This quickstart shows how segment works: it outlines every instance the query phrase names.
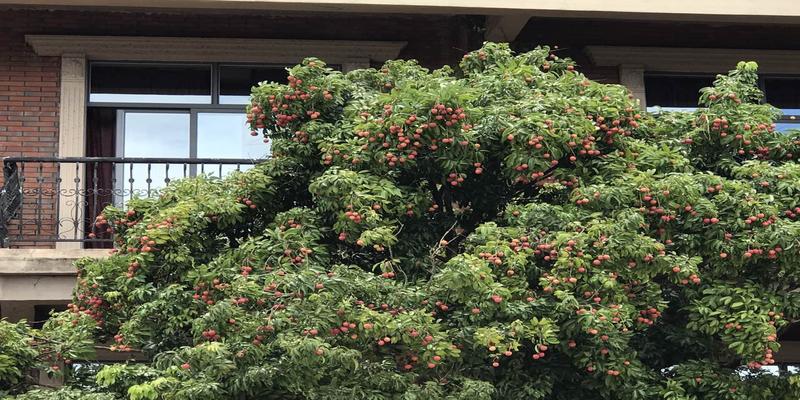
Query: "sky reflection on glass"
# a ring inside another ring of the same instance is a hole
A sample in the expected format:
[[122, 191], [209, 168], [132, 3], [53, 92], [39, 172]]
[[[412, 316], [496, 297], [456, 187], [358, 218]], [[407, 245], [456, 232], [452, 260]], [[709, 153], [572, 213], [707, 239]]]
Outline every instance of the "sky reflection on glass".
[[[187, 112], [130, 112], [125, 112], [124, 123], [124, 139], [122, 156], [129, 157], [170, 158], [189, 158], [191, 153], [190, 144], [190, 126], [191, 114]], [[237, 112], [198, 112], [197, 117], [197, 145], [196, 158], [229, 158], [255, 160], [267, 157], [270, 152], [270, 145], [264, 143], [261, 136], [251, 136], [249, 128], [246, 124], [246, 114]], [[118, 185], [123, 186], [125, 190], [140, 196], [155, 195], [155, 191], [166, 186], [167, 179], [172, 180], [194, 174], [204, 174], [220, 177], [238, 169], [245, 170], [253, 167], [249, 164], [237, 165], [203, 164], [193, 168], [183, 164], [153, 164], [149, 165], [133, 164], [125, 164]], [[126, 201], [131, 198], [130, 193], [117, 201]]]
[[[197, 158], [229, 158], [264, 159], [269, 152], [269, 143], [265, 144], [261, 136], [251, 136], [249, 128], [246, 124], [246, 115], [242, 113], [198, 113], [198, 129]], [[205, 171], [218, 175], [220, 170], [218, 166], [208, 166]], [[223, 174], [235, 170], [235, 165], [222, 166]], [[253, 166], [243, 165], [240, 169], [245, 170]]]
[[[190, 154], [189, 140], [190, 132], [190, 114], [186, 112], [165, 113], [145, 112], [126, 112], [124, 119], [124, 130], [123, 157], [138, 157], [165, 158], [169, 157], [188, 158]], [[183, 176], [183, 166], [179, 165], [153, 164], [122, 164], [123, 171], [121, 184], [128, 193], [116, 202], [125, 202], [135, 194], [140, 197], [144, 197], [165, 186], [167, 177], [175, 179]]]

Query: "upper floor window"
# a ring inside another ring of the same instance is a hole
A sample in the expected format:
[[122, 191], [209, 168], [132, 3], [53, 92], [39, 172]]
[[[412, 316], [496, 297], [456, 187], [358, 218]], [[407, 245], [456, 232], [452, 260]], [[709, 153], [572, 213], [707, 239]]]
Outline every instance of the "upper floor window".
[[777, 130], [781, 131], [789, 129], [800, 129], [800, 77], [763, 77], [761, 80], [762, 87], [765, 93], [766, 102], [774, 106], [779, 108], [783, 111], [783, 115], [776, 125]]
[[90, 79], [89, 102], [94, 103], [155, 103], [212, 104], [212, 69], [210, 65], [172, 65], [166, 64], [160, 65], [93, 63], [90, 67]]
[[646, 74], [645, 79], [646, 102], [649, 111], [653, 111], [657, 108], [669, 111], [691, 111], [697, 108], [700, 88], [711, 86], [715, 77], [711, 76], [669, 75], [654, 75]]
[[136, 63], [98, 62], [90, 64], [89, 79], [89, 105], [120, 104], [154, 104], [171, 105], [175, 104], [194, 105], [242, 105], [248, 103], [252, 87], [263, 81], [286, 82], [287, 72], [284, 65], [192, 64]]
[[[645, 80], [646, 100], [648, 111], [654, 112], [658, 110], [673, 111], [691, 111], [696, 110], [700, 89], [713, 85], [714, 76], [709, 74], [703, 75], [669, 74], [645, 74]], [[767, 75], [760, 78], [759, 87], [764, 93], [766, 102], [782, 110], [783, 115], [776, 123], [777, 131], [783, 131], [789, 129], [800, 129], [800, 76], [771, 76]]]
[[266, 81], [273, 82], [285, 82], [287, 79], [287, 72], [284, 67], [266, 66], [221, 65], [219, 68], [219, 104], [244, 104], [248, 103], [251, 90], [255, 83]]
[[[237, 160], [256, 160], [268, 157], [271, 146], [258, 136], [251, 136], [243, 106], [249, 103], [251, 89], [263, 81], [283, 83], [287, 81], [288, 73], [284, 65], [253, 65], [231, 64], [96, 62], [89, 65], [89, 100], [87, 114], [87, 155], [102, 157], [146, 158], [154, 161], [148, 163], [120, 164], [113, 174], [106, 174], [104, 186], [113, 187], [120, 194], [113, 202], [123, 203], [134, 195], [150, 195], [176, 177], [206, 174], [221, 176], [235, 169], [247, 169], [247, 165], [231, 164]], [[227, 159], [227, 165], [213, 164], [169, 165], [165, 159]]]

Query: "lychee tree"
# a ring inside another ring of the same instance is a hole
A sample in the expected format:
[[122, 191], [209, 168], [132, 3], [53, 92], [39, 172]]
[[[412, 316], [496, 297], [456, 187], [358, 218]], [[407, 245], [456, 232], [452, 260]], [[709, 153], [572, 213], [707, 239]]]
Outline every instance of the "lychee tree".
[[[800, 188], [800, 134], [776, 132], [777, 109], [762, 103], [754, 63], [742, 63], [702, 92], [695, 113], [645, 114], [622, 86], [592, 82], [545, 46], [517, 55], [505, 45], [489, 43], [464, 57], [458, 68], [430, 71], [411, 61], [389, 61], [381, 68], [339, 73], [313, 57], [290, 69], [288, 84], [263, 83], [254, 88], [246, 115], [254, 133], [271, 142], [271, 160], [222, 180], [202, 177], [174, 182], [156, 200], [131, 199], [126, 210], [107, 208], [96, 223], [113, 227], [117, 249], [108, 259], [79, 261], [79, 282], [72, 305], [39, 332], [8, 326], [9, 331], [40, 338], [21, 351], [29, 360], [77, 374], [68, 364], [85, 352], [89, 338], [116, 351], [137, 353], [146, 362], [110, 364], [89, 379], [70, 379], [73, 388], [19, 395], [19, 399], [66, 398], [80, 389], [98, 398], [163, 399], [797, 399], [800, 395], [800, 377], [764, 373], [778, 352], [781, 330], [800, 317]], [[0, 378], [7, 346], [0, 339]]]

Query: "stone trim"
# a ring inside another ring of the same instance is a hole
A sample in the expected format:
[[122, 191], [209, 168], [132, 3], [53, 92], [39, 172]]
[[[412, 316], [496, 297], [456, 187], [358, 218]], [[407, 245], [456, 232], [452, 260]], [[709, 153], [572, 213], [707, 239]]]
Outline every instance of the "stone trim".
[[318, 57], [328, 63], [366, 67], [372, 62], [382, 62], [397, 57], [407, 42], [397, 41], [357, 41], [323, 40], [253, 39], [194, 38], [172, 37], [92, 36], [47, 35], [26, 35], [26, 41], [39, 56], [63, 56], [67, 54], [84, 54], [88, 60], [121, 61], [164, 61], [187, 62], [229, 62], [295, 64], [310, 56]]

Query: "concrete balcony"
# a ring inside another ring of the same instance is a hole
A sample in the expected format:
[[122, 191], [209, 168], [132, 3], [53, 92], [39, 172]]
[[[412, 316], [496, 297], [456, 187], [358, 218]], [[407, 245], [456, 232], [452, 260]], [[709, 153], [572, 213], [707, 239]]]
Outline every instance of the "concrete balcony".
[[13, 321], [24, 319], [34, 322], [51, 309], [61, 307], [70, 302], [76, 282], [76, 270], [73, 263], [82, 257], [93, 257], [100, 258], [108, 256], [108, 249], [0, 249], [0, 317]]

